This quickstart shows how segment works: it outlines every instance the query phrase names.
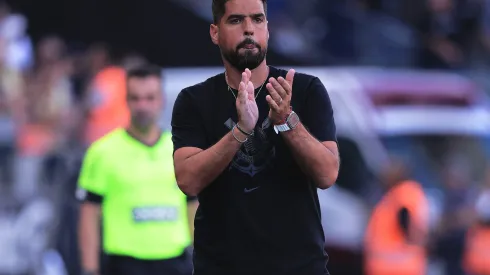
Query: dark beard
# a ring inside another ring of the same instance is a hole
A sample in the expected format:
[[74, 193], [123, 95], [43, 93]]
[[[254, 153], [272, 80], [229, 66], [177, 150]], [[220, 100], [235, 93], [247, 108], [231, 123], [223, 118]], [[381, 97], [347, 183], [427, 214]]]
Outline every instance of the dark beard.
[[138, 113], [136, 113], [132, 115], [131, 119], [131, 123], [134, 128], [143, 133], [147, 132], [155, 123], [155, 119], [152, 117], [146, 114]]
[[[235, 50], [228, 50], [230, 51], [223, 50], [221, 51], [224, 58], [229, 64], [241, 72], [248, 68], [248, 69], [252, 70], [258, 67], [264, 60], [267, 52], [267, 48], [263, 49], [256, 43], [250, 39], [246, 39], [237, 46]], [[255, 50], [248, 50], [246, 48], [243, 54], [239, 53], [239, 50], [243, 48], [247, 44], [254, 44], [258, 51], [256, 53], [252, 52]]]

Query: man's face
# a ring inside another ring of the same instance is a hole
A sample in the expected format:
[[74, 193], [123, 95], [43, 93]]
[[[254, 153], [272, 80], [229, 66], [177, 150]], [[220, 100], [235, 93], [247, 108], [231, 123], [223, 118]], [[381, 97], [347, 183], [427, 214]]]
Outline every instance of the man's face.
[[152, 76], [143, 78], [133, 77], [128, 80], [128, 90], [127, 99], [128, 105], [131, 115], [131, 121], [132, 125], [141, 130], [146, 130], [155, 124], [161, 111], [163, 103], [161, 85], [161, 81], [158, 77]]
[[210, 33], [213, 42], [219, 46], [224, 59], [239, 71], [243, 71], [247, 68], [252, 70], [259, 66], [264, 60], [267, 52], [269, 33], [263, 4], [261, 0], [230, 0], [225, 4], [226, 12], [217, 25], [211, 25]]

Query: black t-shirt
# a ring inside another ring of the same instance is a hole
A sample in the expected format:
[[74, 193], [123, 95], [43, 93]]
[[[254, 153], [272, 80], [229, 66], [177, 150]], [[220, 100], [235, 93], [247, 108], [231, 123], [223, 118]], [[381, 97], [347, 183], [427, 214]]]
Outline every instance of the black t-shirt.
[[[300, 169], [280, 134], [276, 134], [268, 118], [269, 108], [265, 98], [268, 93], [265, 84], [257, 97], [259, 116], [254, 136], [245, 143], [230, 164], [218, 178], [198, 195], [200, 204], [195, 219], [195, 235], [194, 258], [195, 275], [245, 274], [250, 275], [269, 274], [320, 275], [327, 274], [326, 265], [328, 257], [324, 250], [324, 235], [321, 223], [319, 203], [315, 185]], [[172, 118], [172, 129], [174, 150], [184, 147], [194, 147], [206, 149], [212, 146], [225, 136], [237, 121], [237, 114], [234, 96], [226, 84], [224, 72], [201, 83], [182, 90], [175, 102]], [[336, 141], [336, 131], [330, 99], [324, 86], [318, 78], [296, 72], [294, 80], [291, 106], [311, 134], [321, 141]], [[286, 76], [287, 71], [271, 67], [269, 77]]]

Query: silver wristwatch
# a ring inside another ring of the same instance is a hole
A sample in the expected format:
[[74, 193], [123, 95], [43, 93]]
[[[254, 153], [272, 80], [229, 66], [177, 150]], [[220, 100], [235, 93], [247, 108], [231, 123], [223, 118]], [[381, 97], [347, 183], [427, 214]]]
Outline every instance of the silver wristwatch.
[[295, 129], [298, 124], [300, 121], [299, 117], [293, 110], [287, 118], [285, 123], [280, 125], [274, 125], [274, 129], [277, 135], [280, 132], [284, 132], [289, 131]]

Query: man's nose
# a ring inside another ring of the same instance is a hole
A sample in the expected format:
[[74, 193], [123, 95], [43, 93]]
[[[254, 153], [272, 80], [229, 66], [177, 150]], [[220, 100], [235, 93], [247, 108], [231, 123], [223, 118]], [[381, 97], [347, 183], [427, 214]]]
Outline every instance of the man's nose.
[[249, 36], [253, 35], [254, 33], [254, 25], [251, 19], [247, 17], [243, 22], [244, 35]]

